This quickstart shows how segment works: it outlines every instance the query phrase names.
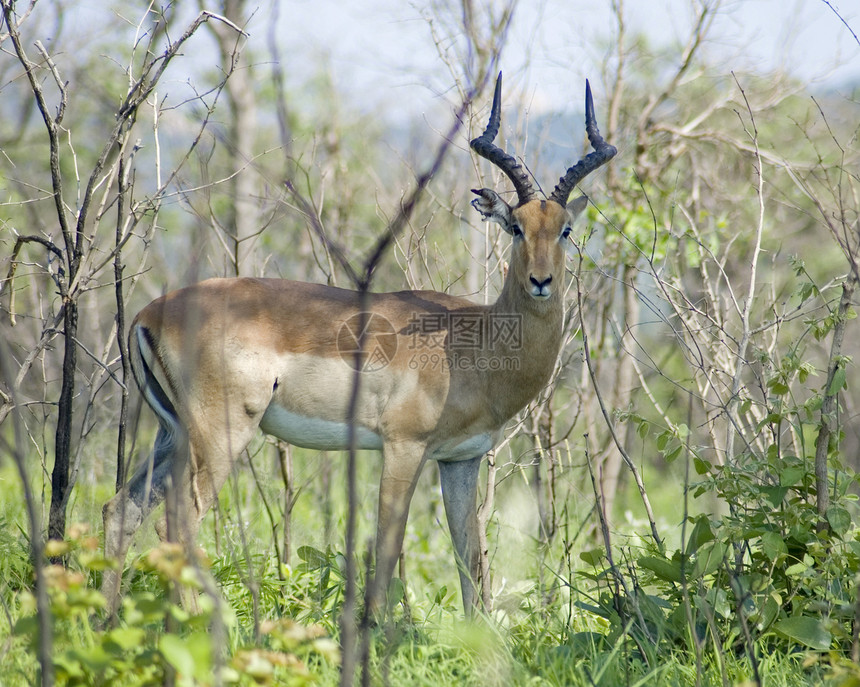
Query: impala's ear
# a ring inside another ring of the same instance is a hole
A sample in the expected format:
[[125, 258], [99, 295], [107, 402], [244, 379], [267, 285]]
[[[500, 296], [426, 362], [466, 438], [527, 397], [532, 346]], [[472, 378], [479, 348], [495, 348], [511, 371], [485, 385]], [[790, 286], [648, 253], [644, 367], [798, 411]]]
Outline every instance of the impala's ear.
[[[570, 218], [567, 227], [571, 227], [586, 208], [588, 204], [588, 196], [582, 195], [567, 204], [566, 209]], [[569, 233], [569, 237], [566, 243], [565, 248], [568, 257], [574, 258], [578, 251], [578, 246], [573, 234]]]
[[584, 211], [588, 204], [588, 196], [582, 195], [567, 204], [566, 208], [570, 216], [571, 223], [575, 222], [579, 215]]
[[472, 206], [482, 214], [484, 219], [488, 221], [494, 221], [500, 224], [505, 231], [510, 232], [511, 215], [512, 209], [495, 191], [486, 188], [478, 190], [474, 189], [472, 190], [478, 197], [471, 202]]

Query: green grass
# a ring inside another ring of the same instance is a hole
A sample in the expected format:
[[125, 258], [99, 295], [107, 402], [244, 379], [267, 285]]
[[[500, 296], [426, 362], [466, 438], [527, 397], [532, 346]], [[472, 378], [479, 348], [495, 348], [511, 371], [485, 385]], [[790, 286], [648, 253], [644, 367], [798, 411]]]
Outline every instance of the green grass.
[[[193, 619], [171, 601], [169, 590], [188, 575], [167, 556], [157, 560], [146, 553], [158, 545], [150, 524], [143, 526], [127, 565], [123, 619], [118, 630], [99, 629], [101, 559], [91, 535], [99, 535], [99, 509], [111, 492], [102, 485], [82, 484], [69, 521], [85, 515], [91, 528], [73, 543], [67, 570], [51, 569], [55, 664], [60, 685], [162, 685], [168, 665], [186, 670], [177, 685], [210, 685], [212, 671], [222, 664], [226, 684], [333, 685], [339, 682], [337, 642], [343, 593], [344, 458], [297, 451], [295, 473], [301, 494], [292, 515], [294, 535], [289, 566], [279, 566], [271, 541], [281, 535], [278, 505], [283, 490], [267, 452], [254, 457], [264, 486], [257, 487], [246, 468], [223, 493], [218, 511], [207, 518], [199, 542], [210, 558], [207, 573], [220, 602], [204, 604], [204, 614]], [[751, 684], [752, 665], [738, 636], [727, 632], [718, 652], [711, 643], [704, 646], [700, 661], [677, 640], [653, 645], [619, 631], [609, 616], [593, 611], [603, 605], [611, 584], [578, 557], [598, 544], [587, 531], [589, 500], [582, 494], [568, 497], [561, 530], [550, 548], [535, 541], [536, 513], [527, 477], [513, 469], [499, 487], [497, 515], [490, 529], [496, 608], [491, 616], [472, 624], [463, 620], [457, 580], [433, 469], [423, 475], [409, 521], [405, 550], [408, 612], [398, 604], [389, 622], [371, 630], [370, 684], [411, 685], [724, 685]], [[32, 572], [19, 486], [7, 465], [0, 472], [0, 502], [6, 509], [0, 532], [0, 597], [5, 617], [0, 625], [0, 662], [4, 686], [31, 685], [37, 680]], [[859, 673], [827, 654], [807, 652], [784, 642], [755, 644], [765, 685], [844, 684]], [[362, 551], [373, 535], [378, 457], [367, 453], [360, 465], [361, 510], [357, 538]], [[644, 545], [642, 522], [621, 516], [615, 532], [624, 561], [633, 566]], [[329, 489], [321, 481], [322, 460], [330, 460]], [[260, 502], [264, 497], [275, 514], [276, 531]], [[569, 475], [566, 489], [578, 489], [575, 478]], [[661, 494], [660, 500], [672, 504], [671, 495]], [[678, 488], [666, 479], [667, 490]]]

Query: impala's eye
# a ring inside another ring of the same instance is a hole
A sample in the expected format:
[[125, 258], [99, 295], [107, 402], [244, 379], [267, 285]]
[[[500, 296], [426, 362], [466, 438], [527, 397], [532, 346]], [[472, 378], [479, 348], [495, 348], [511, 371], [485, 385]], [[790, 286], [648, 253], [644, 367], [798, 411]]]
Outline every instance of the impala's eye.
[[522, 237], [523, 233], [521, 228], [518, 224], [514, 223], [510, 227], [512, 235], [515, 237]]
[[563, 230], [560, 236], [561, 239], [564, 240], [568, 239], [570, 235], [572, 230], [570, 226], [566, 226]]

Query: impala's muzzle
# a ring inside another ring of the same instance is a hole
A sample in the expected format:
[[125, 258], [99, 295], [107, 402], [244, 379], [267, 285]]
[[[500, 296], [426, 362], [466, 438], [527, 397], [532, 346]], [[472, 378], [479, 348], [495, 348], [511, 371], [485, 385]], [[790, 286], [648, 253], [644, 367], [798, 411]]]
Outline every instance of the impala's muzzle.
[[531, 286], [530, 293], [535, 299], [542, 300], [549, 298], [551, 294], [551, 288], [552, 276], [550, 275], [542, 279], [534, 276], [535, 275], [530, 275], [530, 282]]

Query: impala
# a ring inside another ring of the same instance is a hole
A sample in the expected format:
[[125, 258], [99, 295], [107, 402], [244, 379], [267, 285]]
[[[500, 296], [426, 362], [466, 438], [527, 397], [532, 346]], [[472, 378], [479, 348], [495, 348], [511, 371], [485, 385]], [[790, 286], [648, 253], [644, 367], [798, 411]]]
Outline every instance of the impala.
[[[617, 150], [603, 140], [596, 125], [590, 88], [586, 82], [586, 133], [594, 151], [568, 169], [547, 200], [540, 198], [519, 163], [493, 143], [500, 124], [501, 79], [498, 75], [488, 127], [470, 146], [508, 176], [518, 194], [513, 206], [491, 189], [480, 189], [472, 203], [485, 219], [497, 222], [512, 238], [510, 264], [499, 299], [489, 307], [437, 291], [407, 291], [371, 294], [366, 312], [360, 313], [357, 291], [278, 279], [237, 278], [208, 280], [164, 295], [146, 306], [134, 320], [128, 333], [132, 368], [141, 393], [158, 418], [159, 428], [152, 453], [104, 509], [105, 556], [123, 562], [135, 531], [173, 485], [177, 504], [172, 536], [191, 545], [202, 519], [216, 499], [236, 460], [259, 428], [296, 446], [324, 450], [347, 449], [347, 409], [357, 363], [362, 374], [355, 421], [357, 448], [382, 450], [382, 471], [379, 485], [375, 580], [368, 592], [369, 603], [379, 607], [401, 549], [409, 506], [421, 469], [429, 459], [439, 465], [442, 494], [467, 614], [478, 604], [477, 578], [479, 562], [476, 497], [480, 459], [499, 442], [506, 424], [548, 384], [563, 338], [565, 254], [572, 223], [588, 202], [585, 195], [567, 204], [574, 185], [613, 157]], [[104, 589], [112, 611], [116, 608], [120, 578], [113, 570], [105, 575]], [[359, 326], [365, 329], [363, 354], [355, 355]], [[160, 538], [167, 538], [168, 516], [156, 525]]]

